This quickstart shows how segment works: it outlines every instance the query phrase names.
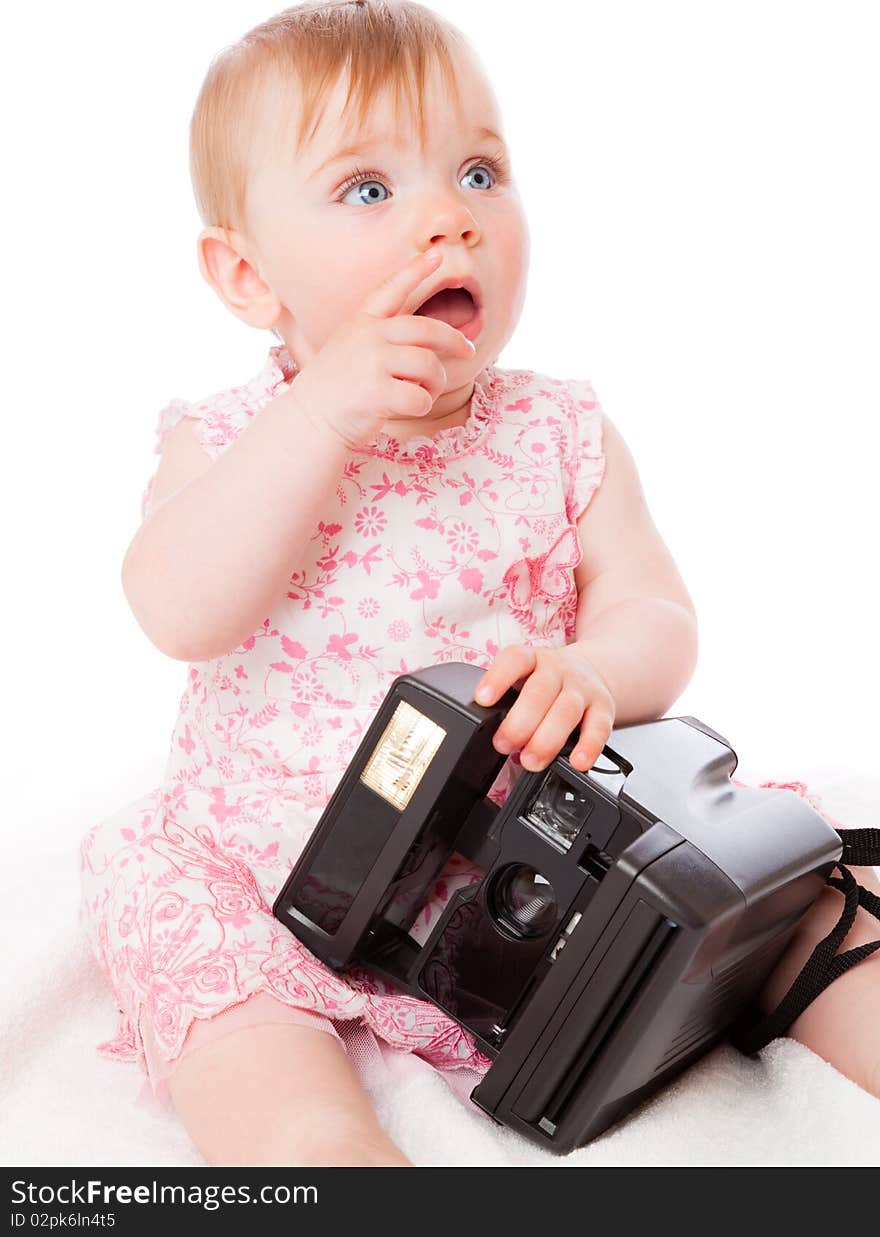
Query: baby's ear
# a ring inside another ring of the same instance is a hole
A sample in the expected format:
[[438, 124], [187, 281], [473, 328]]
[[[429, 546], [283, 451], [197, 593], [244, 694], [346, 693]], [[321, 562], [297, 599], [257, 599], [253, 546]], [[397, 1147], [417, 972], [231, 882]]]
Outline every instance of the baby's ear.
[[270, 329], [277, 322], [282, 308], [279, 298], [261, 276], [249, 258], [250, 248], [245, 237], [239, 232], [216, 227], [209, 227], [201, 232], [197, 240], [197, 258], [200, 271], [203, 277], [230, 311], [247, 324], [262, 329]]

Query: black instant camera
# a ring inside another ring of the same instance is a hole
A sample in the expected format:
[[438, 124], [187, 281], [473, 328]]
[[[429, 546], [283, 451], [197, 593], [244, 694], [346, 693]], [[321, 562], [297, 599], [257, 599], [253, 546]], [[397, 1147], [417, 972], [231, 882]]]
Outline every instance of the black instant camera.
[[[480, 707], [472, 698], [483, 669], [455, 661], [396, 678], [272, 910], [316, 956], [335, 969], [366, 964], [412, 995], [432, 1001], [470, 1031], [492, 1064], [470, 1098], [494, 1118], [558, 1154], [591, 1140], [708, 1049], [749, 1007], [842, 853], [841, 836], [793, 791], [734, 787], [735, 753], [720, 735], [690, 716], [614, 729], [595, 767], [583, 774], [567, 762], [577, 731], [547, 770], [519, 775], [501, 809], [486, 797], [505, 760], [492, 746], [493, 734], [518, 696], [512, 689], [494, 706]], [[484, 872], [480, 881], [455, 893], [423, 946], [408, 934], [438, 875], [454, 851], [473, 861]]]

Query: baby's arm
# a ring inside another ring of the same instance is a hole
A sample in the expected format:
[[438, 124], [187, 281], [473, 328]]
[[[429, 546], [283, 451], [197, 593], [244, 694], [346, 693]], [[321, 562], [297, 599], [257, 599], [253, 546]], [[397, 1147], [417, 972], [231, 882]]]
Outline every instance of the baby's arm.
[[335, 481], [341, 476], [348, 451], [366, 440], [389, 418], [404, 420], [425, 416], [446, 387], [446, 371], [439, 357], [472, 358], [475, 346], [447, 322], [402, 311], [417, 307], [442, 255], [437, 248], [418, 254], [367, 295], [359, 311], [343, 322], [298, 374], [291, 388], [271, 402], [207, 470], [182, 431], [154, 488], [154, 505], [130, 546], [123, 565], [123, 587], [133, 611], [149, 638], [168, 655], [186, 661], [208, 660], [233, 650], [262, 624], [299, 561]]
[[661, 717], [687, 686], [697, 663], [698, 641], [695, 607], [680, 572], [650, 514], [633, 457], [613, 423], [603, 414], [604, 478], [577, 524], [583, 556], [574, 573], [578, 596], [576, 639], [608, 684], [616, 705], [615, 724], [621, 726]]
[[345, 464], [347, 444], [320, 419], [311, 419], [289, 390], [269, 403], [213, 464], [195, 446], [192, 428], [185, 419], [171, 435], [155, 479], [152, 506], [126, 553], [122, 573], [124, 592], [140, 625], [155, 645], [168, 655], [186, 661], [204, 661], [231, 651], [259, 627], [283, 589]]

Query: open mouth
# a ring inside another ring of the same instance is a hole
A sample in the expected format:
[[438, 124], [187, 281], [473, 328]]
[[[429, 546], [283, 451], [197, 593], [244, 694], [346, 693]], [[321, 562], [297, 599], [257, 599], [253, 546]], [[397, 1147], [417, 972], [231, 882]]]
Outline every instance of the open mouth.
[[471, 293], [461, 287], [443, 289], [427, 299], [419, 308], [415, 310], [415, 314], [437, 318], [457, 328], [476, 317], [476, 304]]
[[415, 315], [427, 316], [446, 322], [458, 330], [472, 341], [480, 331], [482, 324], [481, 308], [470, 291], [462, 286], [441, 289], [428, 298], [414, 311]]

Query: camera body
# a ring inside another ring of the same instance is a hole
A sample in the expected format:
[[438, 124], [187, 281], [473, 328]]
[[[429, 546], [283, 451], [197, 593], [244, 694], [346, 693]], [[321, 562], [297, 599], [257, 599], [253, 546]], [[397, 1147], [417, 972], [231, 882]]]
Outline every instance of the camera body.
[[[506, 760], [491, 745], [495, 731], [518, 696], [514, 689], [488, 708], [472, 700], [482, 669], [452, 661], [396, 678], [273, 907], [273, 912], [314, 954], [336, 970], [365, 964], [411, 995], [432, 1001], [468, 1029], [492, 1064], [470, 1098], [493, 1118], [556, 1153], [565, 1153], [595, 1137], [706, 1051], [745, 1014], [842, 853], [841, 838], [819, 814], [790, 790], [738, 788], [729, 781], [738, 761], [727, 740], [691, 716], [615, 728], [595, 766], [585, 774], [568, 763], [577, 731], [546, 770], [521, 773], [500, 808], [486, 796]], [[481, 871], [480, 880], [455, 892], [423, 945], [408, 934], [440, 871], [456, 851]]]

